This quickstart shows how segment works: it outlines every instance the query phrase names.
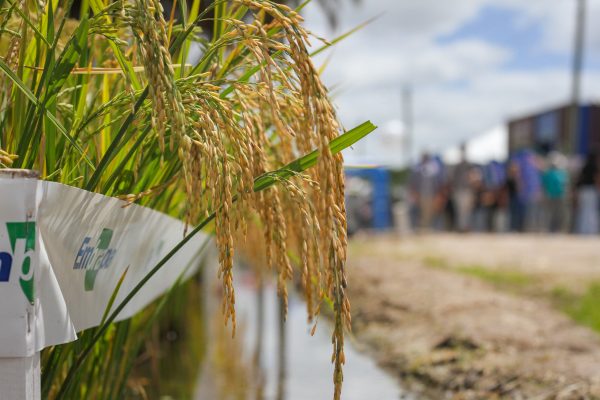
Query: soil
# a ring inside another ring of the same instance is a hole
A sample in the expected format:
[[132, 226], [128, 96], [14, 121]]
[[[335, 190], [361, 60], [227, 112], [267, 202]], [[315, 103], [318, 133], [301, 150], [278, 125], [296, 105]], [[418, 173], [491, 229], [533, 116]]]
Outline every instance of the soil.
[[[554, 285], [558, 283], [579, 289], [589, 280], [600, 279], [600, 240], [567, 237], [450, 235], [434, 235], [405, 238], [389, 236], [374, 236], [352, 239], [350, 246], [348, 269], [354, 333], [359, 343], [367, 347], [380, 364], [402, 380], [404, 386], [426, 398], [477, 399], [600, 399], [600, 335], [587, 328], [578, 325], [542, 298], [506, 292], [478, 279], [453, 270], [456, 266], [476, 264], [481, 267], [518, 269], [533, 275], [543, 284]], [[432, 268], [432, 260], [444, 264], [444, 268]]]

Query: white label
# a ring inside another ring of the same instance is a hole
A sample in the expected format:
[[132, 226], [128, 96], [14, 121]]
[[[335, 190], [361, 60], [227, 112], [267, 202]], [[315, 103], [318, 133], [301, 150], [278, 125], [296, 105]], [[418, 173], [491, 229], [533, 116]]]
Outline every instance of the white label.
[[[0, 328], [0, 357], [14, 357], [29, 356], [45, 347], [75, 340], [77, 332], [100, 324], [111, 296], [122, 276], [126, 273], [113, 307], [117, 305], [133, 288], [184, 236], [184, 225], [181, 221], [144, 207], [133, 205], [125, 207], [123, 201], [60, 184], [26, 179], [0, 179], [0, 317], [3, 322]], [[170, 288], [180, 276], [189, 277], [200, 265], [199, 252], [208, 235], [198, 234], [173, 256], [147, 283], [120, 314], [117, 320], [128, 319]], [[32, 240], [30, 229], [34, 229]]]

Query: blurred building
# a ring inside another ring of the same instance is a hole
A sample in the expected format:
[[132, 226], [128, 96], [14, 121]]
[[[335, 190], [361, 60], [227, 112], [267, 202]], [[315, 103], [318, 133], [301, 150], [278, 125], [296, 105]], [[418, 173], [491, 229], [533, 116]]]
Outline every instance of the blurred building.
[[508, 122], [508, 154], [514, 154], [520, 150], [533, 150], [544, 154], [550, 151], [558, 151], [564, 154], [582, 156], [590, 152], [600, 150], [600, 105], [593, 104], [578, 106], [578, 127], [576, 137], [572, 137], [570, 130], [570, 106], [564, 106], [513, 120]]

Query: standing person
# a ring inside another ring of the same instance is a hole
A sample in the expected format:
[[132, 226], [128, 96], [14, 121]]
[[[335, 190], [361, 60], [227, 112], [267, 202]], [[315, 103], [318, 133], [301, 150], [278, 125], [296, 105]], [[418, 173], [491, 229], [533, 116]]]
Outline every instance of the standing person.
[[473, 193], [473, 204], [471, 213], [470, 224], [471, 229], [475, 232], [486, 232], [486, 227], [487, 211], [485, 202], [486, 196], [486, 190], [483, 178], [483, 175], [481, 170], [477, 168], [471, 168], [471, 182]]
[[507, 229], [507, 223], [508, 219], [506, 209], [507, 204], [503, 196], [504, 190], [504, 184], [506, 177], [506, 172], [505, 167], [496, 161], [492, 161], [486, 168], [487, 172], [487, 178], [489, 186], [489, 190], [488, 194], [489, 198], [489, 223], [488, 223], [491, 232], [505, 232]]
[[441, 157], [437, 156], [433, 157], [436, 166], [435, 189], [435, 192], [433, 218], [432, 224], [434, 229], [439, 230], [444, 230], [444, 215], [447, 199], [447, 194], [444, 189], [447, 185], [448, 180], [447, 177], [447, 169]]
[[452, 178], [452, 197], [455, 215], [456, 230], [460, 232], [465, 232], [469, 230], [472, 211], [474, 203], [474, 193], [472, 185], [472, 165], [467, 161], [466, 152], [466, 147], [463, 143], [461, 146], [461, 161], [455, 166]]
[[554, 152], [549, 155], [548, 160], [548, 167], [542, 174], [542, 183], [544, 194], [544, 215], [545, 230], [553, 233], [565, 230], [566, 214], [566, 199], [568, 180], [568, 174], [564, 166], [564, 158], [559, 152]]
[[600, 173], [596, 154], [589, 154], [577, 180], [576, 184], [577, 192], [577, 207], [576, 232], [580, 234], [589, 235], [599, 234], [599, 210], [598, 189], [600, 185]]
[[446, 181], [442, 187], [441, 195], [442, 201], [441, 213], [443, 222], [443, 230], [447, 231], [451, 231], [455, 229], [456, 224], [454, 203], [452, 197], [452, 191], [451, 182]]
[[525, 151], [521, 154], [519, 162], [521, 183], [519, 194], [522, 202], [524, 226], [524, 231], [529, 232], [539, 232], [541, 224], [542, 210], [542, 196], [541, 173], [542, 167], [536, 154], [530, 151]]
[[417, 205], [418, 209], [419, 229], [424, 230], [431, 229], [435, 215], [436, 201], [438, 197], [440, 168], [436, 161], [427, 153], [424, 153], [419, 164], [414, 171], [411, 181], [411, 195], [413, 202]]
[[509, 224], [511, 232], [522, 232], [524, 225], [524, 219], [523, 204], [519, 194], [520, 194], [521, 188], [520, 169], [518, 164], [515, 160], [511, 160], [508, 166], [505, 187], [506, 198], [508, 203], [509, 213]]

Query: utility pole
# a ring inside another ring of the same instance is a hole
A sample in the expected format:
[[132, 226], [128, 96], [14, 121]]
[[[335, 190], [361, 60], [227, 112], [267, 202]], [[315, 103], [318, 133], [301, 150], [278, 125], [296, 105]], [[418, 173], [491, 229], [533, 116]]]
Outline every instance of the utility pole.
[[571, 154], [575, 155], [578, 149], [579, 108], [581, 93], [581, 79], [583, 63], [586, 21], [586, 0], [574, 0], [577, 2], [576, 7], [576, 20], [574, 42], [574, 48], [572, 70], [572, 80], [570, 112], [570, 124], [569, 128], [570, 140], [570, 146]]
[[407, 167], [409, 168], [412, 160], [413, 142], [413, 104], [413, 100], [412, 87], [407, 84], [402, 89], [402, 118], [404, 126], [404, 137], [405, 135], [404, 144], [404, 159]]

